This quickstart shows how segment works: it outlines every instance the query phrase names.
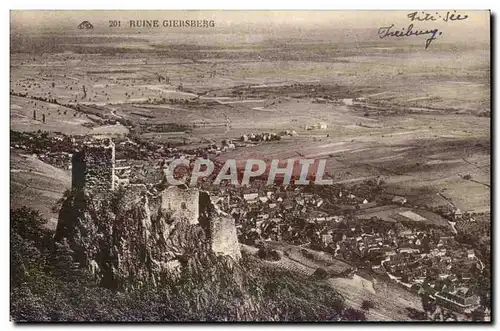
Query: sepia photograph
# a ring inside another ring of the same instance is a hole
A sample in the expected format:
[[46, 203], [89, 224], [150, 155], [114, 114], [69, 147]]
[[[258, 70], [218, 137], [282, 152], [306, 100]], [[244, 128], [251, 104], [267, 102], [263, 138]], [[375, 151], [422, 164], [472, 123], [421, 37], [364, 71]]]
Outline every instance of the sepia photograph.
[[15, 323], [64, 322], [329, 322], [492, 323], [491, 117], [492, 105], [491, 41], [492, 13], [485, 10], [10, 10], [9, 62], [10, 151], [10, 321]]

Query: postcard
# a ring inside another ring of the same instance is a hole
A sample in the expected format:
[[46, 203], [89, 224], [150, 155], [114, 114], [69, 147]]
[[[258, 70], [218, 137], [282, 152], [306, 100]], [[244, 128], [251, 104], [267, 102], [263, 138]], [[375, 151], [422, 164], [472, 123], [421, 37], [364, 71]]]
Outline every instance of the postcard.
[[386, 11], [237, 11], [99, 10], [59, 11], [11, 10], [10, 15], [10, 317], [13, 322], [390, 322], [491, 322], [491, 240], [491, 12], [487, 11], [440, 10]]

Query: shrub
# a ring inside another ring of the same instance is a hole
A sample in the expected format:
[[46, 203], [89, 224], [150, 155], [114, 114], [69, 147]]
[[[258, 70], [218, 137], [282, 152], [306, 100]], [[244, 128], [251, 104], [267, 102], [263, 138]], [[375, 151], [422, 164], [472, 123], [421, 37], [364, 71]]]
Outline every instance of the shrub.
[[318, 279], [327, 279], [329, 276], [328, 272], [323, 268], [317, 268], [313, 274], [313, 278], [314, 277]]
[[375, 306], [373, 302], [368, 300], [363, 300], [361, 307], [363, 310], [367, 310], [367, 311], [372, 308], [375, 308]]
[[343, 319], [351, 321], [364, 321], [366, 320], [366, 316], [364, 312], [362, 311], [357, 310], [353, 308], [346, 308], [342, 313], [342, 315]]
[[258, 253], [257, 251], [257, 256], [262, 259], [273, 261], [279, 261], [281, 258], [280, 254], [275, 250], [273, 250], [266, 248], [259, 248]]

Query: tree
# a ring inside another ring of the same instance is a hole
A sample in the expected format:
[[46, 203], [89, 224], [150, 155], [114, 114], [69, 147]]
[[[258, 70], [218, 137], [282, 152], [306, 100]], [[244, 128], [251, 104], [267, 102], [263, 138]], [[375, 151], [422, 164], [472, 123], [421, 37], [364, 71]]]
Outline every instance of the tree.
[[491, 282], [490, 267], [486, 266], [481, 275], [477, 277], [473, 284], [472, 289], [479, 295], [480, 301], [480, 306], [490, 308], [491, 304]]
[[406, 307], [406, 309], [408, 313], [408, 317], [409, 317], [414, 320], [417, 320], [424, 321], [428, 319], [427, 315], [423, 312], [412, 307]]
[[257, 256], [262, 259], [265, 259], [266, 258], [268, 253], [266, 249], [264, 248], [260, 248], [257, 253]]
[[425, 313], [429, 314], [427, 315], [432, 315], [436, 310], [437, 306], [435, 302], [432, 300], [428, 294], [425, 293], [421, 295], [422, 306]]
[[420, 291], [421, 287], [419, 284], [414, 283], [411, 287], [410, 290], [414, 293], [418, 293]]
[[323, 268], [319, 267], [320, 268], [317, 268], [313, 274], [314, 277], [318, 279], [324, 279], [328, 278], [329, 275], [327, 271]]
[[74, 251], [70, 247], [65, 237], [61, 242], [56, 242], [54, 251], [50, 258], [50, 262], [52, 273], [56, 276], [61, 278], [64, 280], [74, 282], [78, 282], [82, 278], [86, 278], [80, 271], [79, 264], [74, 261]]
[[344, 319], [352, 321], [364, 321], [366, 320], [366, 316], [364, 312], [362, 311], [357, 310], [353, 308], [347, 308], [346, 310], [345, 308], [342, 314], [344, 318]]
[[375, 308], [375, 306], [373, 302], [368, 300], [363, 300], [361, 307], [362, 309], [367, 311], [372, 308]]
[[473, 311], [472, 311], [470, 316], [472, 321], [484, 321], [485, 317], [485, 312], [483, 308], [478, 308]]
[[11, 210], [11, 230], [23, 239], [33, 243], [38, 249], [47, 250], [50, 246], [51, 235], [50, 231], [45, 228], [46, 220], [42, 218], [39, 212], [24, 207], [15, 210]]

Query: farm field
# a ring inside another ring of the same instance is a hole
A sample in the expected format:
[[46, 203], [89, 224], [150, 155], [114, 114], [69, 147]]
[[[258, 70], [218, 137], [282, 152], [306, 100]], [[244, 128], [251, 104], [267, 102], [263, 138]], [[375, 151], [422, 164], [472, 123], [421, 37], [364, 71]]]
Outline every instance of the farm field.
[[70, 172], [54, 167], [43, 162], [33, 155], [27, 155], [15, 150], [10, 153], [10, 207], [13, 209], [28, 206], [39, 211], [41, 215], [48, 219], [47, 227], [51, 229], [56, 229], [58, 215], [51, 208], [62, 198], [65, 191], [71, 188], [71, 176]]
[[[37, 56], [18, 54], [12, 59], [11, 91], [42, 99], [56, 96], [59, 104], [80, 105], [85, 113], [49, 103], [15, 96], [11, 97], [11, 125], [14, 130], [44, 130], [75, 134], [126, 134], [129, 130], [117, 122], [123, 119], [141, 126], [140, 134], [147, 139], [196, 145], [228, 138], [239, 139], [243, 134], [295, 130], [299, 135], [285, 138], [280, 142], [260, 144], [222, 154], [219, 160], [259, 158], [269, 159], [308, 158], [327, 159], [327, 173], [340, 183], [350, 183], [382, 176], [391, 189], [419, 204], [440, 205], [444, 200], [436, 193], [441, 193], [463, 210], [482, 212], [490, 209], [490, 118], [476, 115], [488, 111], [489, 99], [485, 86], [489, 86], [488, 53], [479, 47], [465, 49], [459, 58], [449, 61], [446, 45], [439, 45], [430, 53], [418, 51], [409, 53], [399, 49], [390, 49], [392, 67], [380, 64], [386, 55], [377, 48], [366, 45], [360, 45], [356, 56], [351, 49], [329, 47], [322, 43], [316, 47], [333, 55], [330, 61], [317, 54], [304, 55], [301, 59], [289, 59], [275, 47], [282, 59], [271, 61], [256, 53], [259, 48], [242, 49], [225, 46], [213, 47], [206, 51], [193, 46], [190, 51], [197, 60], [187, 60], [172, 54], [148, 56], [141, 53], [118, 57], [100, 54], [59, 53]], [[184, 125], [189, 130], [174, 135], [148, 131], [148, 127], [165, 123]], [[96, 115], [117, 124], [103, 126], [93, 123]], [[306, 126], [324, 122], [326, 129], [306, 130]], [[414, 88], [423, 77], [434, 84]], [[418, 69], [412, 65], [411, 57], [421, 59]], [[305, 46], [300, 43], [295, 51], [300, 55]], [[46, 115], [46, 124], [40, 121], [41, 112]], [[35, 108], [39, 112], [37, 120], [32, 119]], [[326, 97], [328, 102], [316, 102]], [[469, 174], [472, 180], [462, 179]]]

